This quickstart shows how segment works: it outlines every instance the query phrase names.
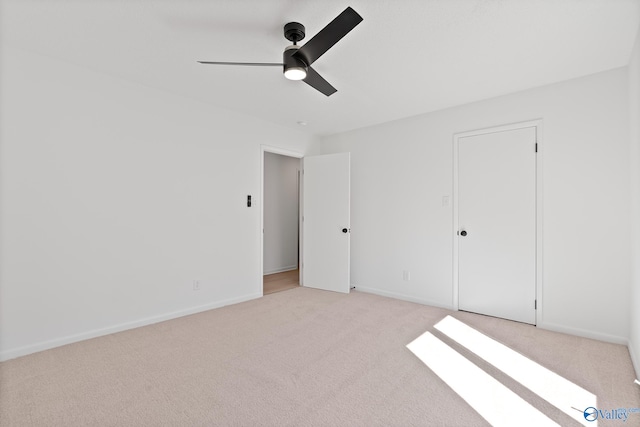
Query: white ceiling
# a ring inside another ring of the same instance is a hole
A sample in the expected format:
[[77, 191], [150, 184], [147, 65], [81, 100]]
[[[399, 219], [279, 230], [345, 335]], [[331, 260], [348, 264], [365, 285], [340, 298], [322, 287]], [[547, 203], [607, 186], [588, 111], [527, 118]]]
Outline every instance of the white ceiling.
[[[628, 62], [640, 21], [640, 0], [233, 0], [1, 0], [2, 40], [10, 45], [122, 78], [315, 134], [326, 135], [376, 124], [624, 66]], [[196, 60], [267, 62], [280, 62], [284, 47], [291, 43], [283, 38], [282, 26], [291, 20], [305, 24], [308, 40], [348, 6], [353, 7], [365, 20], [314, 64], [314, 68], [339, 90], [328, 98], [301, 82], [287, 81], [278, 67], [229, 67], [200, 65]], [[296, 122], [305, 121], [309, 124], [303, 129]]]

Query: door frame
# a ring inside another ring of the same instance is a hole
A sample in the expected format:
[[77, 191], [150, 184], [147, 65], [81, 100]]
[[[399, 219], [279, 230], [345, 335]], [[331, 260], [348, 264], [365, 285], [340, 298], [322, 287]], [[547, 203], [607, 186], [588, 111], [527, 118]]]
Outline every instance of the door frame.
[[[261, 145], [260, 155], [261, 173], [260, 178], [261, 182], [260, 207], [260, 270], [259, 283], [260, 295], [263, 296], [264, 256], [264, 210], [265, 158], [265, 153], [271, 153], [299, 159], [302, 164], [303, 153], [266, 145]], [[299, 258], [301, 261], [303, 248], [302, 245], [303, 240], [302, 229], [302, 186], [300, 184], [298, 198], [298, 236]], [[300, 286], [303, 286], [302, 277], [302, 263], [299, 261], [299, 280]]]
[[453, 244], [453, 290], [452, 303], [454, 310], [459, 310], [459, 272], [458, 235], [459, 225], [458, 218], [459, 194], [458, 190], [459, 158], [459, 142], [461, 138], [521, 129], [532, 127], [536, 129], [536, 142], [537, 146], [536, 165], [536, 276], [535, 280], [537, 308], [535, 312], [535, 325], [541, 324], [543, 317], [543, 183], [542, 168], [543, 150], [542, 119], [537, 119], [458, 133], [453, 134], [453, 222], [452, 234]]

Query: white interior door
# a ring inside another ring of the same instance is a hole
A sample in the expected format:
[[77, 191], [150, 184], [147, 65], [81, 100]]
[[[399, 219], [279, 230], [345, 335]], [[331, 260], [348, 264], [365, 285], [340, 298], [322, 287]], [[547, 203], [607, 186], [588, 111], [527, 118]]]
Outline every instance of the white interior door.
[[459, 309], [528, 323], [535, 324], [536, 276], [536, 127], [518, 129], [458, 138], [458, 297]]
[[350, 289], [350, 153], [339, 153], [327, 155], [304, 157], [303, 162], [303, 206], [302, 273], [304, 286], [333, 291], [348, 293]]

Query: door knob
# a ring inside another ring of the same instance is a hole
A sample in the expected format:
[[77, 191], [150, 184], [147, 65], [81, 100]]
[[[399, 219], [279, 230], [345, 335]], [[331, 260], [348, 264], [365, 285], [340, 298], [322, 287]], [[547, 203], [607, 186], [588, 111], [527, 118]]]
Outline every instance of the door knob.
[[343, 228], [342, 231], [344, 233], [348, 233], [349, 230], [347, 228]]
[[468, 233], [464, 230], [463, 229], [460, 233], [461, 236], [466, 236], [467, 234]]

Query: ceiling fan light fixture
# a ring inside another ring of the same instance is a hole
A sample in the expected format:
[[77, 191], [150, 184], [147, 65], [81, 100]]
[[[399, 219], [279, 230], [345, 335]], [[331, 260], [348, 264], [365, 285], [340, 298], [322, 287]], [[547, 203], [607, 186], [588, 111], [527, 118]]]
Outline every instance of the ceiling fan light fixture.
[[290, 67], [286, 69], [285, 68], [284, 75], [285, 77], [290, 80], [302, 80], [307, 77], [307, 72], [305, 68], [303, 67]]
[[297, 51], [300, 47], [296, 45], [291, 45], [286, 48], [283, 54], [283, 62], [284, 66], [283, 69], [285, 78], [292, 80], [304, 80], [307, 76], [307, 64], [300, 59], [293, 56]]

